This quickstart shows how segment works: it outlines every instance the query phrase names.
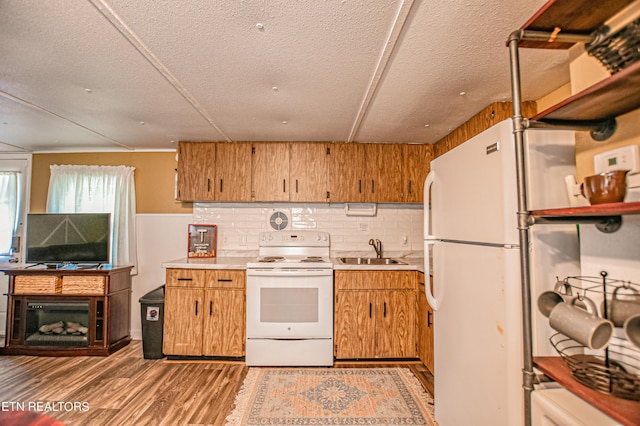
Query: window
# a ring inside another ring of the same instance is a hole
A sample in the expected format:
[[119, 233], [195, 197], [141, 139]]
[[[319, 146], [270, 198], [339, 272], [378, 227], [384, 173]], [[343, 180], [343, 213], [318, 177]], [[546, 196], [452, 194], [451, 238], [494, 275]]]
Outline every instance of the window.
[[13, 239], [18, 228], [20, 220], [20, 199], [21, 189], [19, 186], [21, 180], [19, 172], [11, 171], [0, 171], [0, 215], [3, 219], [0, 223], [0, 256], [8, 256], [13, 254]]
[[135, 274], [137, 263], [135, 218], [136, 210], [135, 199], [134, 168], [124, 166], [52, 165], [47, 202], [47, 213], [111, 213], [112, 222], [111, 251], [111, 263], [119, 265], [133, 265]]

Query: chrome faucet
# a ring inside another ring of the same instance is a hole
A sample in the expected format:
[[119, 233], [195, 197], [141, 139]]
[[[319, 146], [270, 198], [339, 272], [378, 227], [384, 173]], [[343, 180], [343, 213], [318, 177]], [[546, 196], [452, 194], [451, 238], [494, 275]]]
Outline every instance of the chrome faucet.
[[383, 250], [382, 246], [382, 242], [378, 239], [377, 238], [374, 242], [374, 238], [369, 240], [369, 245], [373, 246], [374, 249], [376, 253], [376, 257], [379, 259], [382, 258]]

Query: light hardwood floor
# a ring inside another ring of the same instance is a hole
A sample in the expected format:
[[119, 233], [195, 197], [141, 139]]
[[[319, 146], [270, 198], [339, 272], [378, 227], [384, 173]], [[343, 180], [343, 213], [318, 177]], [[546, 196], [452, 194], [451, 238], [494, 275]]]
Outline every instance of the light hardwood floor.
[[[8, 403], [54, 403], [59, 411], [44, 413], [69, 425], [180, 425], [193, 424], [224, 425], [226, 416], [233, 410], [235, 395], [241, 386], [248, 369], [242, 362], [201, 361], [182, 362], [162, 360], [144, 360], [140, 341], [136, 341], [108, 357], [52, 357], [0, 356], [0, 401], [4, 406]], [[433, 394], [433, 377], [420, 362], [387, 362], [383, 363], [337, 362], [336, 368], [394, 366], [401, 365], [409, 367], [427, 390]], [[73, 410], [73, 402], [78, 409]]]

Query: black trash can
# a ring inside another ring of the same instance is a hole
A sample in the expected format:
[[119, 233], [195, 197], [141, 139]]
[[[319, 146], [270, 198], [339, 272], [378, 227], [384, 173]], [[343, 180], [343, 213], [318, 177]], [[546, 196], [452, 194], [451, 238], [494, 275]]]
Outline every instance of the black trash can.
[[141, 297], [139, 300], [141, 307], [142, 339], [144, 359], [159, 359], [164, 357], [162, 352], [163, 342], [163, 328], [164, 306], [165, 286], [163, 285]]

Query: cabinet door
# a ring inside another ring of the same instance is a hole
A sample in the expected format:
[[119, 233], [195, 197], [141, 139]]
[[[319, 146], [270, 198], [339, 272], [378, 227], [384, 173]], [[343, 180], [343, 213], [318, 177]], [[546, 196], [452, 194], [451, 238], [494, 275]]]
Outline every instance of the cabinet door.
[[252, 197], [254, 201], [289, 201], [289, 143], [253, 143], [252, 160]]
[[352, 202], [365, 200], [364, 187], [364, 144], [352, 143], [334, 143], [329, 146], [328, 165], [328, 181], [330, 200], [332, 202]]
[[401, 164], [402, 152], [400, 144], [361, 144], [364, 148], [364, 181], [362, 185], [362, 189], [364, 201], [373, 202], [403, 202], [402, 193], [402, 169]]
[[251, 201], [251, 143], [216, 143], [215, 182], [214, 180], [215, 199], [218, 201]]
[[244, 355], [245, 327], [244, 290], [217, 288], [205, 290], [205, 302], [203, 344], [203, 356], [220, 356], [239, 357]]
[[197, 201], [195, 200], [210, 201], [215, 199], [215, 193], [212, 187], [214, 175], [215, 149], [215, 144], [202, 142], [180, 142], [178, 149], [178, 184], [177, 199], [183, 201]]
[[163, 352], [168, 355], [187, 355], [198, 356], [202, 355], [203, 307], [203, 290], [166, 286], [165, 293], [163, 343]]
[[430, 169], [430, 162], [433, 158], [433, 146], [425, 144], [405, 144], [403, 147], [403, 189], [405, 202], [423, 202], [424, 182]]
[[334, 334], [335, 354], [336, 358], [375, 358], [376, 345], [374, 311], [374, 293], [370, 291], [337, 291], [336, 295], [335, 312], [335, 327]]
[[327, 144], [321, 143], [302, 143], [296, 142], [289, 144], [290, 149], [289, 166], [290, 180], [289, 201], [323, 202], [327, 202]]
[[417, 356], [416, 349], [415, 328], [416, 292], [407, 290], [393, 290], [391, 291], [377, 291], [376, 304], [376, 357], [385, 358], [413, 358]]

